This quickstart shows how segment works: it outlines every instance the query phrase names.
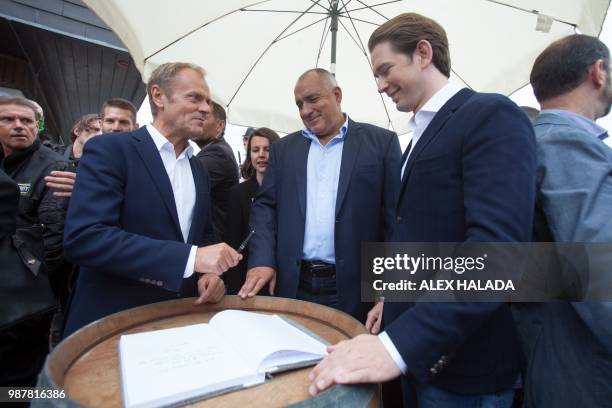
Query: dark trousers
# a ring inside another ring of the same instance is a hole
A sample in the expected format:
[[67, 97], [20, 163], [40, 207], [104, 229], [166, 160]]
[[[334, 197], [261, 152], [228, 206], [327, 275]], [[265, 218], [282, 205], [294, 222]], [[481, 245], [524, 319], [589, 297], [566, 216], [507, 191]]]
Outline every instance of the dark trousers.
[[310, 261], [304, 260], [301, 265], [300, 280], [297, 295], [297, 299], [311, 302], [335, 308], [338, 308], [338, 293], [336, 283], [335, 266], [321, 261]]

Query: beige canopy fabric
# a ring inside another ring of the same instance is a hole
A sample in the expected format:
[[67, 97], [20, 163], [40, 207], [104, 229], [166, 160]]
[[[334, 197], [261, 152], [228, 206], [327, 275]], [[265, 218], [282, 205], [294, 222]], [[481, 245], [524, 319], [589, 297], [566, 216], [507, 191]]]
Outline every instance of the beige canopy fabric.
[[376, 0], [270, 0], [266, 1], [230, 0], [83, 0], [114, 31], [127, 47], [145, 80], [155, 67], [169, 61], [185, 61], [200, 64], [207, 72], [207, 77], [214, 99], [227, 107], [229, 122], [240, 125], [267, 126], [282, 132], [292, 132], [302, 127], [293, 96], [295, 81], [303, 71], [316, 67], [330, 69], [331, 42], [329, 9], [335, 5], [338, 16], [336, 78], [343, 91], [342, 109], [355, 120], [392, 128], [399, 133], [406, 133], [409, 115], [397, 112], [389, 98], [378, 94], [369, 63], [367, 41], [372, 31], [388, 19], [403, 12], [416, 12], [435, 19], [446, 29], [450, 44], [453, 80], [479, 91], [510, 94], [527, 84], [530, 70], [536, 56], [552, 41], [575, 32], [598, 36], [609, 6], [610, 0]]

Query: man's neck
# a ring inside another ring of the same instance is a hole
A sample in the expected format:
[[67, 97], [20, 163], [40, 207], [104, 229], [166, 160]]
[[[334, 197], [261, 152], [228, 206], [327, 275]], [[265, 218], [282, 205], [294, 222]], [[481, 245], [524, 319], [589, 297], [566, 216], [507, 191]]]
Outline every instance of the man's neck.
[[171, 133], [169, 128], [166, 123], [156, 118], [152, 123], [155, 128], [174, 146], [175, 154], [177, 158], [188, 145], [188, 139], [183, 135]]
[[82, 155], [83, 150], [84, 146], [84, 142], [82, 142], [78, 137], [73, 144], [72, 149], [72, 154], [74, 158], [80, 158]]
[[416, 115], [429, 100], [439, 91], [445, 86], [449, 83], [449, 78], [440, 73], [437, 69], [433, 69], [424, 73], [425, 77], [424, 80], [425, 86], [422, 98], [417, 107], [415, 108], [413, 113]]
[[340, 133], [340, 130], [344, 124], [346, 120], [346, 118], [344, 114], [342, 114], [337, 120], [334, 129], [331, 133], [324, 136], [316, 135], [321, 145], [325, 145], [331, 141], [334, 137]]
[[601, 116], [600, 107], [601, 104], [598, 100], [598, 93], [588, 88], [588, 84], [582, 84], [571, 91], [559, 96], [548, 99], [540, 103], [542, 110], [547, 109], [556, 109], [569, 111], [580, 115], [594, 121]]

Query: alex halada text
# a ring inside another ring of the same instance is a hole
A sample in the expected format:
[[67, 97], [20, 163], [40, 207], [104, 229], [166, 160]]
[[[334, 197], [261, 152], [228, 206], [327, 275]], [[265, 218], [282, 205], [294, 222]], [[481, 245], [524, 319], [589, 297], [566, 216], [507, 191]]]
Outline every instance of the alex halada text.
[[405, 279], [397, 282], [385, 282], [382, 280], [375, 280], [373, 283], [374, 290], [379, 291], [462, 291], [516, 291], [512, 280], [482, 280], [476, 279], [454, 280], [424, 280], [419, 283]]

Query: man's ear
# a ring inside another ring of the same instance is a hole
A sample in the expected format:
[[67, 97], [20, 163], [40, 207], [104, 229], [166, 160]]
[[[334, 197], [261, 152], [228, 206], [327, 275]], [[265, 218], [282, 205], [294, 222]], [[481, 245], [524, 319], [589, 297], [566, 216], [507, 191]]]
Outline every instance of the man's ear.
[[590, 79], [593, 83], [597, 89], [601, 89], [602, 87], [606, 87], [608, 82], [607, 77], [609, 73], [605, 63], [602, 59], [598, 59], [592, 66], [590, 72]]
[[163, 97], [164, 94], [162, 90], [159, 86], [160, 85], [152, 85], [151, 90], [151, 97], [154, 103], [158, 110], [158, 111], [162, 109], [163, 109], [164, 104]]
[[420, 64], [421, 68], [425, 68], [431, 64], [433, 59], [433, 50], [431, 45], [429, 41], [425, 40], [420, 40], [417, 44], [415, 50], [413, 54], [413, 59], [415, 55], [420, 56], [421, 60]]
[[342, 91], [340, 87], [338, 86], [336, 86], [333, 91], [335, 98], [337, 103], [340, 104], [342, 100]]

